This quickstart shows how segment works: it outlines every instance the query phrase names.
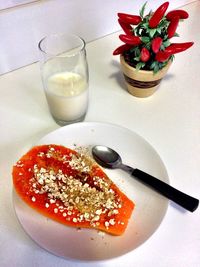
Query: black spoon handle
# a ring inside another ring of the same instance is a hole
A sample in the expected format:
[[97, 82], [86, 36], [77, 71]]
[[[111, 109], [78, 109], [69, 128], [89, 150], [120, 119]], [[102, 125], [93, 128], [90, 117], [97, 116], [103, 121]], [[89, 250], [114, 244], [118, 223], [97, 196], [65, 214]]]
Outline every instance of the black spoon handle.
[[138, 169], [133, 169], [131, 175], [137, 178], [144, 183], [148, 185], [160, 193], [164, 196], [173, 201], [182, 207], [192, 212], [196, 210], [199, 204], [199, 200], [184, 193], [176, 189], [164, 182], [142, 171]]

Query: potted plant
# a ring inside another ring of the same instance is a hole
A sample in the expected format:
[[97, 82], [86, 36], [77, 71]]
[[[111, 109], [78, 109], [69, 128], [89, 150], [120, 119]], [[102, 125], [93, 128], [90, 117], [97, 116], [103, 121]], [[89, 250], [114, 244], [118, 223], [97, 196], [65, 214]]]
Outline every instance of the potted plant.
[[139, 15], [134, 15], [122, 13], [118, 13], [118, 21], [124, 32], [124, 34], [120, 34], [119, 38], [124, 44], [117, 48], [113, 53], [113, 55], [120, 55], [120, 60], [128, 91], [133, 95], [139, 97], [147, 97], [153, 94], [164, 76], [167, 72], [174, 58], [174, 54], [184, 51], [193, 45], [193, 42], [179, 43], [171, 43], [171, 38], [179, 35], [176, 32], [180, 20], [188, 19], [189, 14], [183, 10], [175, 10], [171, 11], [166, 14], [167, 9], [169, 5], [169, 2], [165, 2], [154, 12], [150, 11], [146, 16], [144, 14], [146, 3], [143, 6], [140, 11]]

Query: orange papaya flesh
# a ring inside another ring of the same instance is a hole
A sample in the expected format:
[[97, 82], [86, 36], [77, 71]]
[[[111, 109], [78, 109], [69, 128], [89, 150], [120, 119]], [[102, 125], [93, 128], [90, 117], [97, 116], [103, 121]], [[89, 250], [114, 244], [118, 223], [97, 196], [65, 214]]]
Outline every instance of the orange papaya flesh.
[[17, 161], [13, 168], [12, 174], [14, 187], [18, 195], [31, 207], [39, 212], [43, 215], [65, 225], [80, 228], [92, 228], [103, 231], [109, 234], [116, 235], [122, 235], [127, 227], [129, 219], [131, 215], [135, 205], [108, 177], [98, 165], [90, 158], [84, 155], [66, 147], [52, 144], [53, 145], [45, 145], [35, 146]]

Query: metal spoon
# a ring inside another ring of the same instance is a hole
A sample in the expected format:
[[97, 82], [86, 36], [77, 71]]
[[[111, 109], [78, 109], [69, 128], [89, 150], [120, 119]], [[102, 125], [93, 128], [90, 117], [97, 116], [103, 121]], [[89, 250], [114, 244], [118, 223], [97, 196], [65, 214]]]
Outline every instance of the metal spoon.
[[110, 148], [105, 146], [101, 146], [100, 145], [92, 147], [92, 152], [93, 156], [97, 163], [104, 167], [112, 169], [119, 168], [129, 173], [129, 174], [158, 192], [162, 195], [173, 201], [182, 207], [192, 212], [196, 210], [199, 204], [199, 200], [188, 195], [178, 190], [164, 182], [140, 170], [135, 168], [135, 169], [122, 163], [122, 160], [120, 156], [117, 152]]

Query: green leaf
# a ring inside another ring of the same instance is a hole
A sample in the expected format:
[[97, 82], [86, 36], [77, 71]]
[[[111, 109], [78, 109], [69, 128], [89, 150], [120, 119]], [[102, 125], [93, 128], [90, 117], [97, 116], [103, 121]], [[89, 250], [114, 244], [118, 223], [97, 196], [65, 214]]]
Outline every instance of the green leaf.
[[148, 22], [143, 23], [141, 24], [141, 28], [148, 29], [149, 29], [149, 25]]
[[160, 63], [156, 62], [155, 63], [154, 70], [153, 68], [154, 73], [157, 73], [159, 70], [159, 64]]
[[149, 32], [150, 37], [153, 38], [157, 30], [158, 29], [153, 28], [155, 29], [150, 29]]
[[154, 69], [154, 68], [156, 64], [155, 60], [150, 66], [150, 69]]
[[161, 28], [157, 28], [156, 30], [158, 34], [161, 34], [162, 30]]
[[168, 35], [166, 33], [163, 37], [164, 42], [165, 41], [168, 40]]
[[137, 62], [136, 69], [137, 70], [139, 70], [145, 66], [145, 63], [143, 62], [139, 62], [138, 64]]
[[180, 37], [180, 36], [177, 32], [176, 34], [175, 32], [174, 37]]
[[175, 59], [175, 55], [172, 55], [170, 58], [170, 60], [174, 61], [173, 60]]
[[145, 2], [141, 9], [139, 13], [141, 18], [143, 18], [144, 17], [144, 13], [147, 2]]
[[163, 43], [160, 47], [161, 50], [165, 50], [165, 47]]
[[163, 43], [164, 47], [168, 47], [170, 44], [169, 38], [168, 40], [167, 40], [164, 42]]
[[132, 53], [134, 52], [136, 48], [134, 46], [132, 49], [131, 47], [129, 51]]
[[140, 57], [135, 57], [134, 60], [139, 62], [140, 61]]
[[136, 47], [135, 50], [135, 55], [136, 57], [140, 57], [140, 51], [139, 47]]
[[163, 17], [159, 24], [159, 28], [160, 26], [161, 28], [169, 25], [169, 21], [164, 17]]
[[150, 42], [146, 44], [145, 45], [145, 46], [149, 51], [151, 47], [151, 42]]
[[145, 36], [141, 37], [142, 42], [146, 44], [146, 43], [150, 42], [150, 38]]

